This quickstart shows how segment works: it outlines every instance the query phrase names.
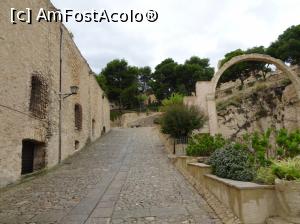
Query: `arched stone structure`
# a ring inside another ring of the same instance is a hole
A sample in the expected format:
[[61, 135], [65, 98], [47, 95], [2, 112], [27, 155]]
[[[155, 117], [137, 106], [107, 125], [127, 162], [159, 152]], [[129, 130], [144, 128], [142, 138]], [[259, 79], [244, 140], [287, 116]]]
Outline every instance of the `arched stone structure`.
[[[260, 61], [275, 65], [278, 69], [283, 71], [284, 75], [285, 73], [291, 81], [294, 86], [297, 93], [298, 98], [300, 101], [300, 78], [286, 65], [280, 60], [272, 57], [268, 55], [258, 54], [249, 54], [245, 55], [236, 56], [224, 64], [214, 75], [211, 81], [197, 82], [196, 86], [197, 104], [201, 110], [205, 112], [208, 117], [209, 132], [213, 135], [217, 134], [219, 129], [218, 127], [217, 112], [216, 108], [215, 95], [217, 84], [220, 78], [225, 71], [232, 66], [240, 62], [247, 61]], [[299, 125], [300, 117], [300, 113], [299, 115], [300, 110], [298, 110], [298, 116], [297, 120]]]

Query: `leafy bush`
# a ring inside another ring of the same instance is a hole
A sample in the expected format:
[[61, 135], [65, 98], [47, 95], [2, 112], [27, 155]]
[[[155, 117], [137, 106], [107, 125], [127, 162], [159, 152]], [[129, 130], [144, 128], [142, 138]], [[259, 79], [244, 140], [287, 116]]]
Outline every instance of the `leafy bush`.
[[189, 107], [182, 105], [173, 105], [168, 107], [168, 108], [162, 117], [161, 122], [161, 128], [163, 133], [172, 135], [171, 136], [171, 137], [176, 138], [182, 137], [190, 135], [193, 130], [196, 129], [202, 128], [205, 120], [205, 119], [204, 115], [195, 107]]
[[254, 176], [254, 167], [252, 162], [251, 164], [251, 154], [247, 151], [243, 145], [235, 143], [227, 145], [223, 148], [215, 151], [210, 157], [209, 162], [211, 164], [213, 173], [220, 177], [225, 178], [242, 181], [249, 181], [253, 180]]
[[110, 113], [110, 120], [113, 121], [117, 120], [118, 119], [122, 116], [123, 112], [119, 110], [111, 110]]
[[225, 145], [226, 141], [222, 136], [222, 135], [211, 136], [210, 134], [198, 134], [193, 136], [189, 142], [187, 147], [186, 152], [188, 156], [209, 156], [217, 149], [221, 148]]
[[263, 133], [255, 132], [251, 134], [247, 134], [243, 135], [243, 144], [248, 147], [249, 151], [253, 154], [253, 161], [255, 165], [256, 169], [262, 166], [265, 167], [269, 166], [271, 163], [271, 159], [273, 159], [274, 158], [270, 158], [269, 153], [272, 147], [270, 143], [270, 137], [273, 129], [269, 129]]
[[266, 132], [262, 133], [255, 132], [252, 136], [252, 146], [255, 152], [254, 151], [255, 155], [256, 163], [261, 166], [267, 166], [271, 164], [271, 163], [268, 157], [268, 151], [271, 147], [270, 142], [271, 129], [268, 129]]
[[162, 102], [162, 106], [161, 110], [164, 111], [165, 111], [169, 108], [168, 107], [175, 105], [183, 105], [183, 103], [184, 95], [183, 95], [179, 93], [174, 93], [168, 98], [163, 100]]
[[296, 157], [292, 159], [288, 159], [280, 161], [274, 162], [274, 164], [272, 166], [272, 170], [274, 175], [280, 179], [288, 180], [289, 181], [296, 180], [300, 181], [300, 158], [298, 157]]
[[271, 167], [260, 167], [257, 171], [255, 179], [256, 182], [263, 184], [274, 184], [276, 176], [275, 176]]
[[294, 157], [300, 154], [300, 131], [298, 130], [295, 131], [290, 133], [285, 129], [281, 129], [277, 134], [276, 138], [276, 142], [279, 147], [278, 147], [277, 151], [278, 155], [282, 157], [282, 158], [293, 157]]

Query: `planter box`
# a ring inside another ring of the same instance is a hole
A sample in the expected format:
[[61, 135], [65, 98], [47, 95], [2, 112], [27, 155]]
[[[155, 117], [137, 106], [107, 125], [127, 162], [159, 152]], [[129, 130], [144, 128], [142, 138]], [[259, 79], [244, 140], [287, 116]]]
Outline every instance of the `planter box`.
[[197, 158], [196, 157], [184, 156], [177, 156], [174, 163], [175, 163], [175, 165], [179, 170], [184, 171], [186, 172], [187, 170], [187, 164], [191, 162], [196, 162], [197, 160]]
[[207, 174], [211, 174], [212, 170], [211, 171], [211, 166], [208, 165], [203, 163], [188, 163], [187, 168], [187, 170], [189, 173], [194, 179], [198, 183], [204, 186], [205, 184], [205, 177], [203, 177]]
[[262, 224], [266, 222], [267, 218], [278, 215], [276, 213], [276, 203], [275, 189], [273, 185], [261, 185], [250, 182], [244, 182], [231, 180], [217, 177], [216, 175], [207, 174], [204, 176], [206, 188], [213, 194], [218, 198], [218, 200], [224, 204], [233, 211], [233, 212], [243, 223], [248, 224]]
[[281, 217], [287, 221], [290, 222], [299, 224], [300, 222], [300, 182], [294, 181], [288, 181], [276, 179], [275, 184], [276, 193], [277, 199], [278, 212]]

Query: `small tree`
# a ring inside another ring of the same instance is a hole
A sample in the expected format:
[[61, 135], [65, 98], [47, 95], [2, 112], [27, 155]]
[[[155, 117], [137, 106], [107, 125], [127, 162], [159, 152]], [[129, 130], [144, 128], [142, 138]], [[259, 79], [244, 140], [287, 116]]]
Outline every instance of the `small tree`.
[[205, 120], [205, 116], [195, 107], [188, 107], [184, 105], [172, 105], [167, 109], [161, 120], [161, 126], [162, 132], [166, 134], [170, 134], [173, 138], [185, 137], [190, 135], [194, 129], [198, 129], [202, 127], [203, 127]]

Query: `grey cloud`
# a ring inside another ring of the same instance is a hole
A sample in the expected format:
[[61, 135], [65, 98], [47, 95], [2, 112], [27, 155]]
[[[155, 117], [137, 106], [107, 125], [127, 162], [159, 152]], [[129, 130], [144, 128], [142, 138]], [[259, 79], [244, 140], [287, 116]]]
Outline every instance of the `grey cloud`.
[[300, 23], [299, 11], [300, 7], [298, 0], [256, 0], [229, 0], [225, 1], [213, 0], [193, 0], [189, 1], [179, 0], [155, 0], [151, 1], [141, 0], [131, 0], [127, 1], [117, 0], [91, 0], [87, 1], [71, 0], [51, 0], [58, 8], [83, 10], [90, 9], [108, 9], [114, 11], [119, 11], [132, 9], [142, 11], [153, 9], [159, 11], [159, 20], [155, 23], [130, 24], [114, 23], [88, 24], [68, 23], [67, 26], [74, 35], [74, 40], [93, 69], [98, 73], [111, 60], [117, 58], [125, 58], [130, 64], [140, 66], [149, 65], [153, 67], [167, 57], [171, 57], [180, 63], [194, 55], [210, 58], [212, 66], [216, 66], [218, 61], [228, 52], [240, 48], [247, 48], [258, 45], [267, 45], [272, 41], [289, 26]]

